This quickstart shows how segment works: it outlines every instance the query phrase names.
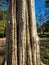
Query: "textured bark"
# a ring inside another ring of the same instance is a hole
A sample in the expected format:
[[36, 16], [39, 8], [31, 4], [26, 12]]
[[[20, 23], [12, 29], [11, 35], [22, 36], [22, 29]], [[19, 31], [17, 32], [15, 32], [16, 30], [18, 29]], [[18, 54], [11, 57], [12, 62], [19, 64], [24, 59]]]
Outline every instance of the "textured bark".
[[17, 30], [16, 26], [17, 28], [16, 24], [17, 26], [16, 19], [16, 14], [15, 16], [16, 12], [16, 0], [9, 0], [9, 5], [8, 18], [7, 26], [7, 30], [6, 43], [7, 43], [6, 46], [7, 50], [6, 51], [6, 61], [8, 61], [4, 64], [9, 65], [17, 65]]
[[29, 1], [26, 0], [26, 40], [27, 52], [27, 64], [29, 65], [33, 65], [32, 58], [31, 46], [30, 37], [29, 25], [29, 21], [28, 8], [28, 3], [27, 2]]
[[16, 0], [12, 0], [12, 23], [11, 21], [12, 25], [12, 32], [11, 30], [12, 34], [12, 43], [11, 41], [12, 45], [12, 65], [17, 65], [17, 28], [16, 15]]
[[40, 65], [40, 55], [39, 46], [39, 42], [38, 44], [39, 40], [37, 33], [36, 24], [35, 12], [35, 8], [33, 7], [35, 7], [34, 2], [34, 0], [29, 0], [29, 11], [30, 17], [29, 15], [30, 21], [30, 33], [31, 37], [32, 49], [33, 62], [33, 65]]
[[21, 65], [26, 65], [26, 56], [25, 58], [26, 54], [26, 26], [25, 13], [25, 0], [19, 0], [17, 1], [18, 5], [16, 5], [20, 7], [19, 8], [17, 7], [18, 8], [17, 13], [17, 17], [18, 29], [18, 64]]
[[[36, 24], [35, 15], [34, 0], [10, 0], [10, 7], [12, 7], [8, 10], [11, 10], [9, 12], [11, 13], [9, 17], [9, 18], [8, 22], [9, 20], [8, 26], [9, 30], [7, 30], [7, 34], [8, 32], [7, 37], [7, 48], [8, 46], [7, 51], [8, 51], [7, 54], [6, 58], [7, 62], [7, 65], [40, 65], [40, 54], [39, 43], [39, 39], [37, 33]], [[17, 18], [17, 22], [16, 20]]]

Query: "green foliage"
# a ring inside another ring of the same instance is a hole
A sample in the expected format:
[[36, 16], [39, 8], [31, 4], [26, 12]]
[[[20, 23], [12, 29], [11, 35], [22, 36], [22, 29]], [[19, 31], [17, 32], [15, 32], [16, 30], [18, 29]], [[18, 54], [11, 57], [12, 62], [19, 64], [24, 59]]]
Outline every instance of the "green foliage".
[[6, 24], [6, 20], [2, 20], [1, 22], [0, 20], [0, 37], [4, 37], [5, 36], [5, 32]]
[[0, 37], [4, 37], [4, 33], [2, 32], [0, 32]]
[[39, 29], [39, 25], [40, 24], [36, 23], [37, 27], [37, 31]]
[[4, 10], [0, 10], [0, 20], [4, 20], [2, 19], [6, 20], [7, 18], [7, 10], [2, 11]]
[[47, 49], [46, 48], [44, 57], [47, 59], [49, 59], [49, 49]]
[[3, 20], [3, 14], [1, 9], [0, 12], [0, 20]]

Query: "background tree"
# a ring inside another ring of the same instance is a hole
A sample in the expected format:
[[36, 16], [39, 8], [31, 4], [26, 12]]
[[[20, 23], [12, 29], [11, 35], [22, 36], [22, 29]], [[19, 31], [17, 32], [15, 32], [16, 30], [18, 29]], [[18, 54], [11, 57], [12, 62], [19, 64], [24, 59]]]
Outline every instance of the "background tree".
[[49, 0], [45, 0], [45, 6], [48, 7], [49, 7]]

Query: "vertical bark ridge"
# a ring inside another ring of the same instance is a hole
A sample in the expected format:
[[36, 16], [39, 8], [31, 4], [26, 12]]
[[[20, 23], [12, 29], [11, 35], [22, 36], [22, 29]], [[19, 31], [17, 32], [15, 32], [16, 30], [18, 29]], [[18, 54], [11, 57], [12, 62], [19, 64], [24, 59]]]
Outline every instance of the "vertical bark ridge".
[[17, 28], [16, 15], [16, 0], [12, 0], [12, 43], [11, 41], [12, 45], [12, 65], [17, 65]]
[[[38, 40], [37, 30], [36, 30], [35, 8], [34, 7], [36, 6], [34, 5], [34, 0], [29, 0], [28, 3], [29, 4], [29, 21], [30, 21], [30, 34], [31, 34], [31, 44], [32, 44], [32, 58], [33, 58], [33, 65], [37, 65], [37, 45], [38, 43], [37, 43], [37, 40]], [[40, 62], [38, 62], [39, 64]], [[39, 60], [39, 61], [41, 61]]]
[[9, 0], [9, 11], [8, 15], [9, 13], [8, 17], [8, 21], [7, 25], [8, 23], [7, 28], [8, 26], [7, 30], [8, 28], [7, 33], [8, 33], [6, 38], [7, 40], [6, 39], [7, 47], [8, 48], [7, 51], [8, 51], [7, 56], [7, 65], [17, 65], [17, 46], [16, 48], [17, 44], [16, 46], [17, 42], [16, 38], [17, 40], [16, 36], [17, 38], [16, 33], [17, 35], [16, 26], [16, 15], [15, 17], [16, 11], [16, 4], [15, 0]]
[[27, 39], [26, 37], [27, 45], [27, 52], [28, 58], [27, 56], [28, 60], [27, 58], [28, 63], [26, 64], [31, 65], [33, 65], [32, 60], [32, 54], [31, 49], [30, 38], [29, 28], [29, 24], [28, 13], [28, 5], [27, 0], [26, 1], [26, 26], [27, 30], [26, 28], [27, 34], [26, 32], [27, 36], [26, 35]]
[[37, 49], [36, 55], [37, 53], [37, 65], [40, 65], [41, 61], [40, 63], [40, 40], [38, 38], [37, 43], [37, 48], [36, 51]]
[[[16, 12], [17, 16], [17, 33], [18, 31], [17, 35], [18, 33], [17, 39], [18, 43], [17, 41], [18, 48], [18, 52], [17, 57], [18, 55], [18, 65], [22, 65], [22, 39], [21, 38], [22, 34], [21, 36], [22, 28], [23, 28], [21, 23], [22, 23], [21, 19], [22, 13], [22, 2], [23, 1], [17, 0], [17, 11], [16, 9], [17, 13]], [[21, 29], [20, 27], [21, 25]]]
[[[19, 0], [21, 1], [18, 0], [18, 4], [20, 5], [18, 5], [19, 7], [17, 11], [18, 14], [16, 15], [18, 16], [17, 19], [18, 23], [17, 21], [18, 25], [18, 30], [19, 28], [18, 33], [18, 50], [19, 48], [18, 57], [19, 55], [18, 60], [18, 64], [21, 65], [26, 65], [26, 57], [25, 59], [26, 53], [26, 26], [25, 13], [25, 1], [23, 0]], [[19, 21], [18, 19], [19, 17]], [[21, 26], [21, 27], [20, 28], [20, 26]]]
[[23, 0], [22, 9], [22, 20], [23, 24], [22, 37], [22, 46], [23, 50], [22, 48], [23, 54], [23, 58], [22, 61], [23, 59], [23, 64], [21, 65], [26, 65], [26, 25], [25, 12], [25, 4], [26, 6], [25, 2], [26, 4], [26, 0], [25, 1]]

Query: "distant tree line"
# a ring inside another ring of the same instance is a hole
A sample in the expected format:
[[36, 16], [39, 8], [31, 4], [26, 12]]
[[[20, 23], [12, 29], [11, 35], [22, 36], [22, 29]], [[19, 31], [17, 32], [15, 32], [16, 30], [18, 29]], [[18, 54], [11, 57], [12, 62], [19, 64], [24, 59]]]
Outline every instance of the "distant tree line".
[[7, 18], [7, 10], [2, 11], [4, 10], [0, 10], [0, 22], [2, 20], [6, 20]]
[[0, 0], [0, 37], [5, 37], [6, 35], [6, 26], [7, 18], [8, 6], [8, 2], [5, 0]]

